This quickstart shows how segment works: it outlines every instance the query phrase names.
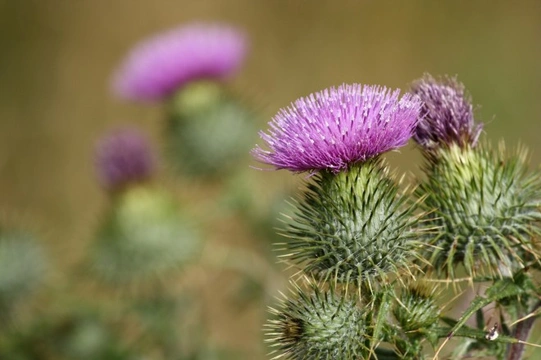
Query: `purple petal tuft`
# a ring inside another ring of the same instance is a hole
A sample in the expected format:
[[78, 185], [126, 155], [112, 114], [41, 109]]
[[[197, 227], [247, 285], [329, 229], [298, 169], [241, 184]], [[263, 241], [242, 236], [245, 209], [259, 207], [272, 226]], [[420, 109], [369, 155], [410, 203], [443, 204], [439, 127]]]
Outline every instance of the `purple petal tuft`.
[[462, 147], [469, 146], [475, 146], [484, 125], [474, 123], [472, 104], [470, 98], [466, 95], [464, 85], [453, 78], [445, 77], [441, 80], [437, 80], [428, 74], [412, 85], [412, 93], [416, 94], [424, 103], [421, 114], [422, 118], [417, 127], [414, 134], [414, 140], [426, 150], [434, 149], [443, 144], [448, 145], [455, 143]]
[[382, 153], [405, 145], [411, 136], [417, 122], [422, 103], [415, 95], [406, 94], [399, 99], [400, 90], [392, 91], [384, 87], [355, 84], [351, 85], [344, 84], [337, 88], [330, 88], [297, 100], [290, 107], [280, 110], [269, 124], [270, 128], [268, 133], [260, 132], [261, 137], [271, 150], [267, 151], [258, 146], [252, 150], [253, 156], [259, 161], [272, 165], [278, 169], [286, 169], [297, 172], [321, 170], [326, 169], [333, 172], [344, 170], [351, 164], [365, 161]]
[[246, 39], [243, 33], [236, 29], [227, 25], [194, 23], [176, 28], [150, 38], [142, 42], [134, 48], [117, 71], [113, 78], [113, 90], [119, 96], [127, 99], [145, 101], [159, 100], [169, 95], [190, 81], [207, 78], [221, 79], [235, 72], [240, 66], [244, 60], [247, 48]]
[[142, 133], [135, 129], [131, 128], [127, 128], [114, 131], [102, 137], [97, 144], [95, 158], [98, 177], [101, 183], [106, 189], [111, 190], [119, 189], [128, 184], [135, 183], [146, 180], [153, 174], [155, 166], [155, 161], [146, 138]]

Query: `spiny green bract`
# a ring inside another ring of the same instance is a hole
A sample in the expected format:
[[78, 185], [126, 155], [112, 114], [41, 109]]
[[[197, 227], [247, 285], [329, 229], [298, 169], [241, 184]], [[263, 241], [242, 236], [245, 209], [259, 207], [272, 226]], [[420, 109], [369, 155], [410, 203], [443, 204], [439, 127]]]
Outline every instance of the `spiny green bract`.
[[304, 271], [323, 281], [331, 279], [338, 282], [375, 285], [374, 278], [383, 279], [388, 272], [397, 273], [403, 270], [408, 271], [416, 254], [416, 233], [411, 226], [416, 220], [412, 214], [414, 207], [407, 204], [407, 198], [403, 195], [398, 194], [398, 186], [389, 176], [381, 160], [373, 160], [361, 165], [351, 167], [349, 171], [336, 174], [322, 172], [315, 176], [308, 186], [298, 206], [290, 224], [286, 227], [284, 235], [290, 239], [284, 244], [287, 253], [284, 257], [289, 258], [305, 266]]
[[271, 347], [276, 348], [271, 354], [276, 355], [274, 359], [283, 357], [294, 360], [301, 359], [318, 359], [322, 360], [333, 359], [367, 359], [369, 350], [366, 346], [367, 341], [365, 313], [354, 297], [336, 293], [332, 290], [321, 290], [314, 286], [308, 292], [295, 285], [292, 295], [283, 299], [278, 309], [270, 309], [276, 318], [269, 321], [265, 330]]
[[438, 272], [443, 272], [454, 278], [455, 265], [463, 264], [468, 275], [505, 275], [527, 262], [539, 257], [539, 249], [531, 238], [541, 233], [537, 222], [541, 219], [540, 205], [541, 201], [541, 180], [538, 174], [528, 174], [525, 151], [518, 151], [512, 156], [506, 155], [502, 145], [498, 151], [494, 151], [486, 146], [474, 149], [452, 146], [441, 150], [436, 157], [429, 159], [427, 169], [428, 179], [418, 187], [416, 192], [419, 197], [426, 197], [424, 204], [427, 214], [422, 224], [438, 230], [425, 239], [432, 245], [428, 258]]

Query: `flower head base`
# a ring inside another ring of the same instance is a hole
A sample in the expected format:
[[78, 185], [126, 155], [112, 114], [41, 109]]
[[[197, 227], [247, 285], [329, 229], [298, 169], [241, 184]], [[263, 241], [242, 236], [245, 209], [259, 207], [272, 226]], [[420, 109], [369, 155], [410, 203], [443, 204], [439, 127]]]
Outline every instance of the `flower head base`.
[[136, 183], [147, 179], [152, 175], [155, 166], [155, 162], [146, 139], [143, 134], [133, 128], [126, 128], [117, 130], [106, 135], [98, 143], [96, 149], [96, 164], [98, 176], [101, 183], [107, 190], [117, 190], [131, 183]]
[[415, 207], [408, 203], [407, 197], [399, 193], [398, 186], [389, 176], [380, 159], [374, 159], [360, 166], [351, 167], [348, 172], [333, 174], [326, 172], [319, 173], [312, 178], [302, 199], [297, 205], [297, 209], [282, 233], [287, 237], [287, 241], [283, 244], [284, 258], [291, 260], [303, 267], [304, 272], [321, 281], [331, 281], [337, 283], [350, 283], [373, 290], [386, 281], [390, 274], [402, 276], [406, 276], [414, 270], [413, 261], [417, 256], [417, 250], [420, 245], [416, 240], [421, 234], [411, 230], [417, 219], [413, 214]]
[[464, 85], [460, 83], [454, 78], [446, 77], [439, 81], [429, 75], [412, 84], [412, 93], [417, 94], [424, 103], [421, 115], [422, 119], [418, 124], [414, 134], [414, 140], [427, 151], [442, 145], [458, 144], [460, 147], [475, 146], [484, 125], [474, 123], [472, 106], [470, 98], [466, 95]]
[[405, 145], [411, 136], [418, 119], [422, 103], [416, 96], [406, 94], [399, 99], [399, 90], [392, 91], [384, 87], [355, 84], [351, 85], [343, 85], [336, 88], [327, 89], [296, 101], [290, 107], [280, 110], [269, 124], [270, 128], [269, 133], [260, 132], [261, 137], [269, 147], [270, 151], [257, 147], [251, 151], [257, 160], [272, 165], [278, 169], [285, 169], [296, 172], [326, 170], [337, 173], [358, 162], [363, 162], [382, 153]]
[[234, 28], [226, 25], [195, 23], [176, 28], [162, 34], [157, 35], [141, 43], [133, 49], [114, 77], [113, 82], [114, 92], [122, 98], [143, 101], [159, 100], [168, 96], [188, 82], [206, 78], [221, 79], [235, 72], [241, 65], [246, 53], [246, 42], [244, 34]]
[[215, 82], [207, 81], [200, 81], [190, 83], [176, 93], [171, 104], [165, 135], [166, 141], [166, 155], [172, 170], [179, 174], [205, 178], [220, 177], [234, 169], [239, 163], [239, 159], [244, 156], [253, 142], [254, 128], [254, 112], [239, 99]]

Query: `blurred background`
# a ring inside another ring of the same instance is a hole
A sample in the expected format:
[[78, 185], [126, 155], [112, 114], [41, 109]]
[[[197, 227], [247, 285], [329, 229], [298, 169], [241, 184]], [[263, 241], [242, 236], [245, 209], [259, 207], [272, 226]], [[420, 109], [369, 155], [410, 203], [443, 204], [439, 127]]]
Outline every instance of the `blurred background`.
[[[541, 1], [432, 1], [220, 0], [178, 1], [106, 0], [0, 0], [0, 36], [2, 47], [0, 58], [0, 211], [2, 218], [39, 234], [53, 265], [45, 293], [63, 291], [67, 277], [82, 259], [108, 200], [96, 180], [93, 159], [95, 141], [103, 132], [120, 125], [135, 124], [151, 135], [155, 149], [160, 150], [164, 106], [123, 102], [110, 95], [110, 76], [130, 48], [141, 39], [183, 23], [195, 20], [227, 22], [244, 29], [250, 37], [250, 52], [245, 65], [230, 83], [235, 92], [259, 114], [254, 129], [264, 129], [273, 114], [297, 98], [333, 85], [355, 82], [407, 88], [409, 83], [425, 73], [457, 75], [472, 95], [477, 120], [485, 123], [485, 137], [494, 142], [503, 138], [510, 147], [524, 143], [531, 151], [531, 165], [536, 168], [541, 160], [540, 124], [541, 102], [538, 98], [541, 93]], [[259, 294], [249, 300], [236, 296], [247, 287], [242, 269], [198, 270], [196, 277], [206, 325], [205, 337], [213, 347], [232, 349], [237, 359], [264, 359], [266, 354], [261, 328], [267, 316], [266, 307], [286, 284], [282, 266], [275, 266], [276, 256], [269, 251], [273, 221], [269, 218], [267, 229], [249, 229], [236, 211], [225, 211], [210, 224], [202, 224], [207, 242], [205, 250], [212, 252], [212, 244], [226, 244], [245, 251], [247, 268], [269, 269]], [[267, 209], [274, 200], [295, 189], [301, 179], [286, 172], [259, 172], [249, 168], [257, 165], [247, 153], [238, 163], [245, 173], [243, 180], [251, 185], [244, 194], [263, 215], [276, 215]], [[172, 188], [184, 208], [203, 216], [222, 198], [223, 184], [184, 179], [178, 181], [163, 174], [159, 181]], [[412, 145], [390, 156], [392, 164], [402, 172], [417, 174], [420, 157]], [[94, 294], [85, 286], [81, 294]], [[45, 295], [43, 302], [48, 303], [53, 295]]]

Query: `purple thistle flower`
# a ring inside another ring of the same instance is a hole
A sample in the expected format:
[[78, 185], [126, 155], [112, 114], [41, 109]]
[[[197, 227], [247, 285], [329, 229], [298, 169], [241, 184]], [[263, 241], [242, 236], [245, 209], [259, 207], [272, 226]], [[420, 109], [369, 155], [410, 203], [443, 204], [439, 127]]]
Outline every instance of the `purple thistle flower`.
[[155, 161], [146, 138], [141, 132], [133, 128], [125, 128], [111, 132], [100, 139], [97, 144], [95, 154], [96, 167], [99, 180], [103, 187], [109, 190], [117, 190], [129, 184], [144, 181], [152, 176], [155, 166]]
[[159, 100], [169, 95], [190, 81], [201, 79], [221, 79], [233, 73], [239, 68], [245, 57], [247, 44], [243, 33], [232, 27], [224, 25], [214, 24], [193, 23], [170, 30], [162, 34], [156, 35], [142, 42], [134, 48], [116, 73], [113, 79], [113, 90], [119, 96], [127, 99], [145, 101]]
[[313, 171], [326, 169], [335, 173], [345, 169], [351, 164], [365, 161], [382, 153], [405, 145], [411, 136], [418, 120], [422, 102], [415, 96], [407, 93], [399, 99], [400, 90], [392, 91], [384, 87], [355, 84], [351, 85], [344, 84], [337, 88], [330, 88], [295, 101], [290, 107], [280, 110], [269, 124], [270, 128], [268, 133], [260, 132], [260, 136], [271, 150], [264, 150], [258, 146], [252, 150], [253, 156], [259, 161], [272, 165], [278, 169], [287, 169], [294, 172]]
[[418, 124], [414, 134], [414, 140], [426, 150], [435, 148], [442, 144], [448, 145], [455, 143], [462, 147], [469, 145], [475, 146], [483, 128], [482, 124], [474, 125], [473, 111], [470, 97], [466, 95], [464, 85], [453, 78], [445, 77], [439, 81], [427, 74], [421, 79], [412, 84], [412, 92], [420, 97], [424, 104], [421, 114], [422, 119]]

